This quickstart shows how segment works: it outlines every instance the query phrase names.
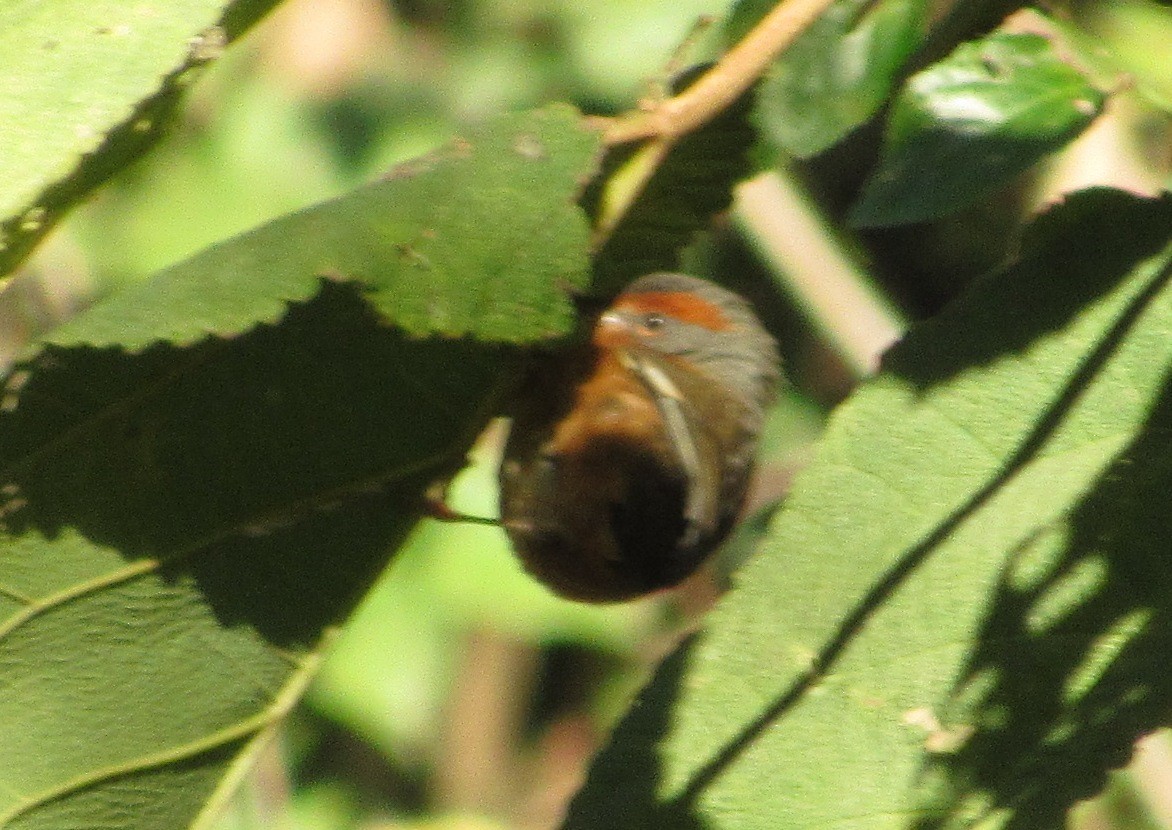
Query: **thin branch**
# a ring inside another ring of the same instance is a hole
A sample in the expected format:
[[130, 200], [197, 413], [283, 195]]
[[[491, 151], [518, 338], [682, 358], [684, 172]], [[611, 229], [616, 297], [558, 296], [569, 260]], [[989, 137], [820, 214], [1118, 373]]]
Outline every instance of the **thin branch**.
[[654, 137], [669, 142], [698, 128], [712, 119], [745, 92], [765, 71], [776, 57], [818, 18], [835, 0], [783, 0], [716, 64], [679, 95], [666, 99], [649, 111], [637, 112], [611, 119], [596, 119], [605, 129], [604, 140], [609, 146]]

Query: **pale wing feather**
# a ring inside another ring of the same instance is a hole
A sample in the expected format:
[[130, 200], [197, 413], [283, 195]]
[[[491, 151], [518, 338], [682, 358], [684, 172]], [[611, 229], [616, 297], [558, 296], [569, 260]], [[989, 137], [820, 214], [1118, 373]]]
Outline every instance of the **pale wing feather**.
[[663, 370], [642, 356], [624, 350], [621, 355], [622, 363], [640, 379], [652, 394], [664, 421], [665, 427], [688, 479], [688, 490], [683, 514], [688, 526], [680, 543], [681, 547], [688, 548], [715, 532], [719, 518], [719, 483], [715, 479], [713, 467], [703, 463], [693, 426], [688, 414], [688, 403], [674, 382]]

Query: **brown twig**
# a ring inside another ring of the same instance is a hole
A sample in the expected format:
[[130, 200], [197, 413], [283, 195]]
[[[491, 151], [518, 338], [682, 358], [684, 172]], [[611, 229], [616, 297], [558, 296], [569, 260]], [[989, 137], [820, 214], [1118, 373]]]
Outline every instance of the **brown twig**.
[[765, 71], [775, 58], [818, 18], [835, 0], [784, 0], [762, 19], [745, 37], [694, 83], [681, 93], [663, 101], [649, 111], [632, 113], [612, 119], [595, 119], [604, 129], [604, 142], [611, 146], [653, 137], [669, 143], [707, 123], [746, 91]]

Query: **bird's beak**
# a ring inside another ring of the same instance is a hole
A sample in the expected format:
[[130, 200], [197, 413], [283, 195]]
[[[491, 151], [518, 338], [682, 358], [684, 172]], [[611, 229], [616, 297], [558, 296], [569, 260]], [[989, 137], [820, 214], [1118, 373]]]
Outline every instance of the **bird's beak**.
[[630, 345], [634, 339], [634, 331], [629, 319], [619, 311], [609, 310], [602, 314], [597, 321], [593, 335], [593, 342], [597, 347], [607, 349], [621, 348]]

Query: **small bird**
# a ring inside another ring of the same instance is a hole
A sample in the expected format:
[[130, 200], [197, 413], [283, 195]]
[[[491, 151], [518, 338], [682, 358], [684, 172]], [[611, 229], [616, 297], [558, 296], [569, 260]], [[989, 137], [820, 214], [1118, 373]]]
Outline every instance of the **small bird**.
[[513, 414], [513, 421], [500, 469], [501, 521], [520, 559], [532, 574], [563, 597], [595, 602], [623, 601], [677, 584], [694, 571], [729, 532], [744, 501], [765, 412], [781, 374], [776, 344], [742, 297], [708, 281], [677, 273], [656, 273], [636, 279], [597, 320], [586, 348], [531, 377]]

